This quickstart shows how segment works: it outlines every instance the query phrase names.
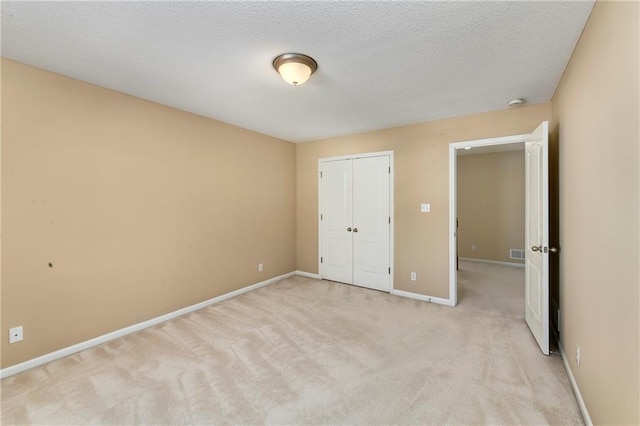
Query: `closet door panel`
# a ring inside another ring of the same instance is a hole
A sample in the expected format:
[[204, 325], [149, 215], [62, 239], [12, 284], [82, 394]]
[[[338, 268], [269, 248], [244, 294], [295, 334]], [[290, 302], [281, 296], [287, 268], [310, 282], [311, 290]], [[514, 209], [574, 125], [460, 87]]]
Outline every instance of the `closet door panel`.
[[389, 222], [390, 206], [390, 187], [389, 156], [373, 157], [353, 159], [353, 284], [385, 291], [389, 291], [390, 283], [389, 267], [390, 263], [390, 226]]
[[343, 160], [341, 161], [333, 161], [324, 163], [322, 167], [321, 197], [322, 215], [321, 236], [322, 240], [321, 247], [321, 272], [322, 278], [351, 284], [353, 280], [353, 246], [351, 229], [352, 225], [352, 160]]

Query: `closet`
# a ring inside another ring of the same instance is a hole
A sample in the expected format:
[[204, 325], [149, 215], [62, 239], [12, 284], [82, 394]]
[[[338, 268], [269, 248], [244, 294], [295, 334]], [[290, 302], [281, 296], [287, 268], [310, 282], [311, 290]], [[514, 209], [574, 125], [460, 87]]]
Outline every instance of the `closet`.
[[321, 278], [384, 291], [391, 291], [391, 153], [381, 153], [346, 157], [319, 159], [319, 196], [320, 218], [319, 226], [320, 258], [319, 269]]

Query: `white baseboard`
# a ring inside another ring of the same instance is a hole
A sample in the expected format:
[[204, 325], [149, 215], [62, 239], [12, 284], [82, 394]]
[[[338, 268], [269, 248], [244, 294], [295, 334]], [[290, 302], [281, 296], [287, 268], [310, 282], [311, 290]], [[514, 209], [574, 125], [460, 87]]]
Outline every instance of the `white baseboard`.
[[320, 275], [318, 274], [311, 273], [302, 271], [296, 271], [295, 274], [298, 275], [310, 278], [317, 279], [321, 279]]
[[0, 379], [14, 375], [27, 370], [90, 348], [113, 340], [138, 331], [215, 304], [292, 276], [297, 272], [291, 272], [227, 293], [213, 298], [139, 323], [102, 335], [97, 337], [38, 357], [0, 370]]
[[483, 259], [460, 257], [459, 256], [459, 260], [476, 262], [481, 263], [487, 263], [500, 265], [505, 266], [511, 266], [524, 268], [526, 264], [522, 263], [508, 262]]
[[587, 408], [578, 386], [572, 371], [564, 350], [561, 343], [559, 343], [560, 351], [564, 366], [567, 373], [573, 390], [575, 395], [582, 415], [586, 425], [589, 426], [593, 426], [593, 423], [588, 412]]
[[424, 295], [405, 291], [392, 289], [389, 294], [405, 297], [433, 303], [440, 304], [448, 306], [454, 306], [450, 299], [446, 299]]

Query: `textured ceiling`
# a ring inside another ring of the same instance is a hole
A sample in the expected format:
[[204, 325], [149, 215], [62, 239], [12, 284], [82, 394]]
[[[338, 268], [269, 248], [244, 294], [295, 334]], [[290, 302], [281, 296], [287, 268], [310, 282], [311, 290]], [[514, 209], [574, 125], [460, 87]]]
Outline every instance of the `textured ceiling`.
[[[545, 102], [551, 98], [594, 3], [590, 2], [187, 2], [2, 2], [2, 56], [129, 94], [294, 142], [307, 141], [505, 108], [508, 99], [524, 97], [531, 103]], [[317, 60], [319, 69], [304, 86], [293, 87], [281, 80], [270, 64], [276, 55], [290, 51], [308, 54]]]

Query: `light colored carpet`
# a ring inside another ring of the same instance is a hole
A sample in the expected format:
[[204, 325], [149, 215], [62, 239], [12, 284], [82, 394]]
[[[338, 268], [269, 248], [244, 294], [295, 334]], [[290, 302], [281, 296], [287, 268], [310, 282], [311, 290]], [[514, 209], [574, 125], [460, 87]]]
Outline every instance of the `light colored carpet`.
[[497, 289], [483, 291], [481, 287], [497, 279], [494, 273], [465, 262], [461, 275], [460, 305], [454, 309], [341, 284], [293, 277], [177, 319], [2, 380], [2, 424], [454, 424], [579, 424], [583, 423], [560, 358], [542, 356], [512, 301], [503, 304], [496, 300]]
[[524, 305], [525, 289], [525, 279], [524, 268], [469, 261], [460, 261], [458, 275], [458, 302], [460, 306], [471, 309], [481, 311], [483, 315], [496, 315], [524, 321], [525, 315]]

